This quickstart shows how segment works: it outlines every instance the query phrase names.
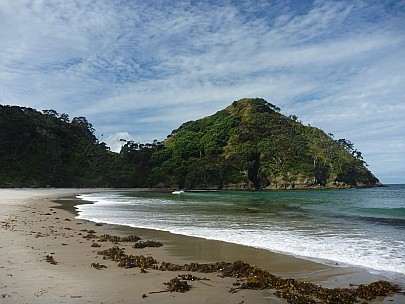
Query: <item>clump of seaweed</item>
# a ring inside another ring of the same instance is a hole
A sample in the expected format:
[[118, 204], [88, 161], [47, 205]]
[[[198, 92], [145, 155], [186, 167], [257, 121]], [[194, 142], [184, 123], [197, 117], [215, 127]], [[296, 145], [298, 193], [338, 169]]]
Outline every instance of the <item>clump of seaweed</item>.
[[368, 300], [372, 300], [378, 296], [387, 296], [399, 291], [399, 290], [398, 286], [394, 285], [389, 282], [380, 280], [381, 281], [374, 282], [367, 285], [362, 285], [364, 284], [359, 285], [355, 290], [354, 295], [362, 299]]
[[101, 245], [96, 242], [93, 242], [91, 246], [92, 247], [101, 247]]
[[[202, 280], [201, 278], [194, 276], [191, 274], [187, 274], [183, 275], [179, 275], [177, 276], [183, 280], [194, 281], [198, 280]], [[205, 277], [204, 280], [206, 280]]]
[[125, 242], [136, 242], [140, 240], [141, 238], [138, 236], [132, 235], [123, 237], [115, 236], [107, 234], [103, 234], [105, 235], [101, 235], [99, 239], [99, 242], [110, 242], [114, 243]]
[[208, 286], [213, 287], [213, 286], [201, 281], [210, 281], [210, 279], [197, 277], [191, 274], [182, 274], [177, 276], [183, 280], [190, 281], [198, 281], [203, 284]]
[[107, 268], [107, 266], [102, 264], [96, 263], [91, 263], [91, 268], [96, 268], [94, 269], [100, 270], [106, 268]]
[[95, 231], [93, 230], [89, 230], [85, 229], [80, 231], [87, 232], [87, 234], [82, 237], [85, 238], [89, 240], [89, 239], [93, 239], [97, 237], [95, 234]]
[[165, 271], [186, 271], [191, 272], [210, 273], [214, 273], [218, 272], [223, 274], [220, 276], [227, 277], [246, 277], [248, 272], [250, 268], [250, 265], [245, 263], [241, 261], [239, 261], [232, 263], [224, 262], [220, 262], [208, 264], [193, 263], [189, 264], [179, 265], [166, 262], [162, 262], [158, 270]]
[[182, 271], [183, 269], [183, 267], [177, 264], [175, 264], [168, 262], [162, 262], [159, 267], [158, 269], [161, 271]]
[[132, 247], [135, 248], [142, 249], [140, 248], [151, 247], [160, 247], [164, 244], [158, 241], [153, 241], [149, 240], [147, 241], [140, 241], [135, 243]]
[[190, 290], [191, 286], [185, 281], [180, 280], [178, 277], [175, 277], [168, 282], [163, 284], [167, 285], [166, 286], [166, 290], [172, 292], [181, 292], [183, 293], [189, 290]]
[[242, 277], [246, 277], [250, 276], [253, 269], [249, 264], [239, 260], [233, 263], [224, 263], [221, 272], [224, 277], [235, 277], [237, 278]]
[[83, 238], [87, 239], [90, 240], [88, 239], [92, 239], [96, 238], [96, 235], [92, 234], [86, 234], [88, 235], [84, 235]]
[[46, 256], [45, 258], [47, 262], [53, 265], [57, 265], [57, 263], [52, 255], [46, 255]]
[[119, 267], [128, 268], [133, 268], [137, 267], [145, 269], [147, 268], [151, 268], [157, 263], [156, 260], [151, 257], [146, 257], [142, 255], [139, 256], [127, 255], [120, 260], [118, 264]]
[[138, 256], [130, 255], [125, 254], [124, 249], [117, 247], [119, 246], [114, 246], [114, 247], [98, 252], [99, 255], [103, 255], [103, 259], [109, 259], [118, 262], [118, 267], [129, 268], [133, 268], [137, 267], [145, 269], [148, 268], [152, 268], [158, 262], [152, 257], [146, 257], [142, 255]]
[[118, 246], [114, 246], [114, 247], [100, 251], [96, 254], [101, 255], [102, 255], [104, 259], [108, 259], [119, 262], [118, 261], [124, 256], [125, 256], [124, 249], [119, 248]]
[[[280, 290], [282, 291], [276, 291], [275, 294], [277, 297], [285, 299], [288, 303], [295, 303], [299, 304], [301, 303], [310, 304], [315, 303], [317, 302], [313, 299], [307, 296], [303, 295], [290, 293], [291, 292], [284, 290]], [[328, 303], [342, 303], [340, 302], [325, 302]]]

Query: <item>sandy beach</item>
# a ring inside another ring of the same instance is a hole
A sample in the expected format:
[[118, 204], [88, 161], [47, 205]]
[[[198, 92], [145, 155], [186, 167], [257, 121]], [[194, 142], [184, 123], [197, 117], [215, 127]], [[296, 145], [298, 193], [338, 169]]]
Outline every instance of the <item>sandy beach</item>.
[[[119, 242], [119, 248], [125, 248], [126, 254], [141, 255], [155, 258], [159, 263], [166, 262], [181, 264], [196, 262], [201, 263], [211, 263], [221, 261], [232, 262], [240, 260], [267, 270], [278, 276], [316, 283], [326, 287], [349, 287], [349, 284], [366, 284], [386, 278], [371, 274], [362, 269], [333, 267], [285, 255], [273, 253], [263, 250], [226, 243], [176, 235], [165, 232], [106, 225], [99, 226], [94, 223], [75, 219], [73, 206], [76, 202], [65, 198], [81, 193], [103, 191], [100, 189], [0, 189], [0, 303], [288, 303], [284, 300], [277, 298], [272, 290], [240, 290], [234, 293], [229, 292], [236, 280], [235, 278], [224, 278], [215, 273], [190, 273], [195, 276], [206, 280], [190, 281], [191, 290], [185, 293], [171, 292], [160, 292], [166, 289], [165, 283], [181, 274], [189, 274], [183, 271], [163, 271], [147, 269], [147, 273], [142, 273], [140, 268], [125, 269], [118, 267], [116, 262], [104, 259], [98, 252], [115, 246], [110, 242], [97, 242], [97, 238], [85, 237], [91, 229], [94, 235], [99, 236], [106, 234], [121, 236], [138, 235], [144, 240], [156, 240], [163, 243], [163, 247], [138, 249], [132, 248], [133, 243]], [[378, 298], [371, 303], [405, 303], [405, 296], [398, 294], [392, 297]], [[102, 269], [91, 267], [92, 263], [97, 263], [107, 266]], [[100, 247], [91, 246], [96, 242]]]

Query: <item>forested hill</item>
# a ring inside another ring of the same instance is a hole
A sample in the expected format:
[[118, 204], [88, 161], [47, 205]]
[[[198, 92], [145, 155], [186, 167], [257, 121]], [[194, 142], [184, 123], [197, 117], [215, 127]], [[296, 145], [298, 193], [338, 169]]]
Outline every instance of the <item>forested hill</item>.
[[262, 99], [240, 99], [225, 109], [211, 116], [185, 123], [171, 133], [164, 142], [142, 144], [128, 141], [118, 153], [110, 152], [104, 143], [100, 143], [95, 136], [93, 126], [83, 117], [75, 117], [70, 122], [67, 115], [50, 110], [39, 112], [33, 109], [7, 106], [0, 106], [0, 187], [21, 186], [92, 187], [170, 187], [192, 189], [291, 189], [321, 187], [367, 187], [380, 185], [378, 179], [366, 168], [360, 152], [355, 149], [350, 141], [343, 139], [336, 140], [317, 128], [305, 126], [294, 116], [288, 117], [280, 114], [280, 109]]
[[279, 113], [280, 109], [264, 99], [242, 99], [234, 102], [227, 108], [211, 116], [195, 121], [185, 123], [171, 134], [164, 144], [166, 148], [153, 155], [165, 160], [162, 164], [153, 169], [151, 178], [156, 178], [156, 182], [166, 179], [166, 184], [189, 188], [276, 189], [319, 187], [343, 187], [352, 186], [359, 187], [380, 185], [378, 179], [366, 168], [360, 152], [355, 149], [350, 141], [342, 139], [336, 141], [320, 129], [302, 125], [295, 116], [287, 117]]
[[63, 187], [96, 186], [101, 184], [103, 172], [101, 172], [104, 165], [110, 162], [113, 157], [104, 144], [98, 142], [95, 136], [93, 126], [83, 117], [76, 117], [70, 122], [67, 114], [59, 114], [53, 110], [46, 110], [42, 113], [30, 108], [25, 108], [14, 106], [0, 106], [0, 187], [16, 187], [25, 186], [42, 187], [46, 186]]

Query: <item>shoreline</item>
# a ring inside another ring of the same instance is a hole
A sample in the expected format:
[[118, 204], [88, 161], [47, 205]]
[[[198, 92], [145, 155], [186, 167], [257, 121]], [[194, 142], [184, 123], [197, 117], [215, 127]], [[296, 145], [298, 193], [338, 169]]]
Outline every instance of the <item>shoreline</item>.
[[[193, 262], [197, 261], [207, 263], [211, 263], [224, 260], [232, 262], [238, 260], [241, 256], [245, 258], [246, 262], [265, 268], [270, 268], [277, 274], [285, 273], [285, 263], [292, 264], [297, 264], [298, 269], [310, 265], [311, 270], [323, 271], [334, 267], [330, 265], [301, 257], [270, 251], [265, 249], [252, 247], [228, 242], [178, 234], [163, 230], [135, 227], [124, 225], [102, 223], [103, 227], [108, 231], [120, 236], [133, 235], [137, 235], [143, 238], [161, 240], [167, 245], [164, 249], [168, 252], [170, 257], [178, 259], [187, 262]], [[61, 206], [54, 207], [68, 211], [76, 217], [78, 213], [75, 207], [80, 204], [92, 204], [92, 202], [70, 197], [57, 200], [51, 200]], [[82, 219], [75, 219], [88, 222], [96, 224], [93, 221]], [[268, 262], [276, 259], [277, 263], [269, 263]], [[348, 268], [348, 267], [336, 267], [339, 268]], [[357, 268], [350, 266], [349, 268]], [[217, 248], [217, 250], [212, 249]]]
[[[205, 263], [213, 263], [219, 261], [225, 261], [232, 262], [238, 260], [242, 260], [248, 263], [271, 271], [273, 274], [283, 276], [300, 276], [304, 280], [308, 280], [308, 271], [316, 273], [313, 279], [327, 287], [338, 287], [346, 282], [346, 277], [342, 280], [336, 279], [332, 282], [323, 281], [323, 278], [332, 277], [338, 274], [351, 276], [360, 278], [367, 276], [372, 277], [368, 281], [362, 283], [368, 283], [382, 278], [387, 280], [396, 281], [383, 273], [385, 272], [375, 270], [375, 273], [368, 269], [357, 266], [339, 264], [332, 261], [324, 261], [297, 256], [291, 254], [272, 251], [267, 249], [223, 241], [179, 234], [164, 230], [135, 227], [125, 225], [102, 223], [105, 228], [114, 234], [122, 236], [131, 235], [137, 235], [143, 238], [164, 241], [166, 250], [171, 258], [184, 263], [199, 261]], [[64, 198], [58, 201], [52, 200], [59, 204], [61, 209], [71, 212], [75, 216], [79, 215], [77, 211], [74, 207], [80, 204], [92, 204], [92, 202], [74, 198], [68, 199]], [[96, 223], [90, 220], [79, 219], [80, 220]], [[73, 206], [66, 206], [66, 203], [70, 204]]]
[[[126, 250], [147, 256], [153, 256], [155, 260], [181, 264], [193, 262], [205, 263], [222, 261], [231, 262], [239, 260], [256, 265], [284, 278], [293, 278], [299, 281], [309, 281], [327, 287], [346, 287], [350, 284], [367, 284], [380, 279], [387, 279], [379, 275], [373, 275], [363, 269], [352, 267], [334, 267], [265, 250], [217, 241], [184, 236], [162, 231], [111, 225], [96, 226], [94, 222], [76, 219], [72, 210], [66, 210], [66, 197], [84, 193], [106, 191], [123, 191], [114, 189], [0, 189], [2, 213], [0, 217], [0, 253], [3, 258], [0, 262], [0, 294], [4, 303], [177, 303], [259, 303], [286, 303], [286, 301], [274, 296], [273, 292], [266, 290], [242, 290], [233, 294], [228, 292], [236, 278], [219, 278], [217, 274], [194, 274], [210, 278], [209, 284], [216, 287], [207, 286], [198, 282], [191, 282], [192, 289], [185, 293], [166, 293], [148, 294], [166, 288], [163, 284], [176, 276], [178, 272], [166, 272], [150, 270], [147, 274], [140, 273], [139, 268], [131, 269], [118, 268], [115, 262], [103, 259], [96, 252], [112, 247], [112, 243], [99, 243], [101, 248], [91, 248], [93, 240], [83, 238], [83, 229], [94, 230], [97, 235], [108, 233], [114, 235], [139, 235], [144, 240], [157, 240], [163, 242], [164, 246], [157, 248], [131, 249], [126, 243], [120, 243]], [[392, 297], [374, 300], [373, 303], [401, 303], [404, 299], [403, 295], [397, 294]], [[108, 267], [100, 271], [89, 266], [96, 262], [104, 264]], [[46, 255], [52, 256], [58, 264], [54, 265], [46, 262]], [[56, 207], [61, 202], [63, 207]]]

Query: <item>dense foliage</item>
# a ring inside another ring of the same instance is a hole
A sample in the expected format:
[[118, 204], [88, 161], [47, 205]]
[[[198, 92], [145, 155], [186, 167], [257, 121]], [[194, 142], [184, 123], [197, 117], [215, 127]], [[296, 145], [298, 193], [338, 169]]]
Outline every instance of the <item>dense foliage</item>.
[[52, 110], [44, 111], [43, 114], [33, 109], [7, 106], [0, 106], [0, 186], [44, 186], [48, 185], [73, 187], [78, 186], [92, 186], [97, 184], [99, 164], [107, 161], [109, 155], [104, 145], [98, 143], [91, 124], [83, 117], [74, 118], [70, 123], [67, 114], [60, 115]]
[[361, 153], [355, 149], [351, 142], [345, 139], [333, 140], [332, 136], [316, 128], [302, 125], [295, 116], [287, 117], [279, 113], [280, 109], [262, 99], [240, 99], [225, 109], [211, 116], [195, 121], [186, 122], [171, 133], [163, 143], [155, 141], [149, 145], [126, 141], [119, 153], [110, 152], [104, 143], [100, 143], [95, 136], [93, 126], [83, 117], [76, 117], [70, 122], [68, 116], [51, 110], [40, 112], [28, 108], [0, 106], [0, 187], [10, 186], [105, 187], [164, 187], [214, 189], [283, 189], [287, 188], [367, 186], [379, 185], [378, 181], [365, 166]]
[[301, 188], [323, 186], [333, 187], [356, 186], [370, 186], [378, 184], [378, 181], [365, 166], [360, 153], [353, 146], [352, 142], [342, 139], [337, 141], [317, 128], [306, 126], [297, 121], [297, 116], [287, 117], [279, 113], [280, 109], [262, 99], [240, 99], [225, 109], [211, 116], [195, 121], [186, 122], [179, 128], [173, 131], [164, 144], [165, 148], [159, 152], [162, 164], [153, 168], [151, 178], [155, 182], [159, 181], [169, 185], [176, 185], [182, 188], [230, 188], [234, 189], [269, 188]]

